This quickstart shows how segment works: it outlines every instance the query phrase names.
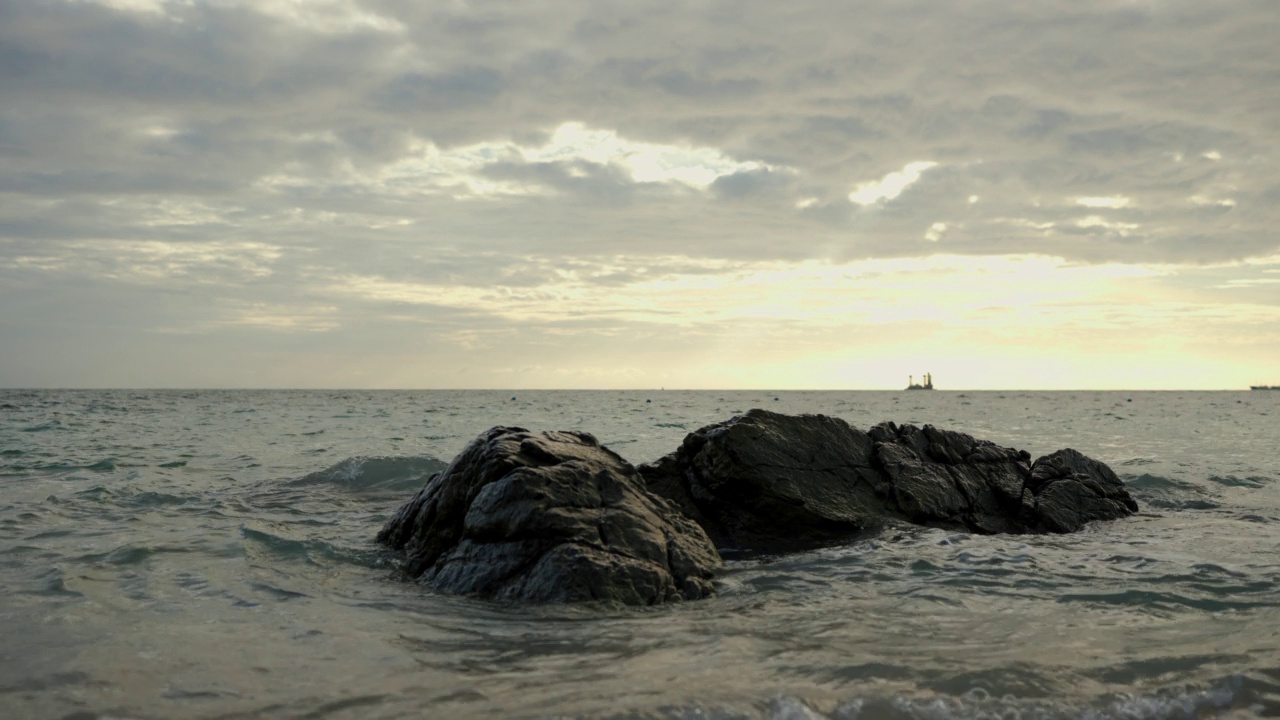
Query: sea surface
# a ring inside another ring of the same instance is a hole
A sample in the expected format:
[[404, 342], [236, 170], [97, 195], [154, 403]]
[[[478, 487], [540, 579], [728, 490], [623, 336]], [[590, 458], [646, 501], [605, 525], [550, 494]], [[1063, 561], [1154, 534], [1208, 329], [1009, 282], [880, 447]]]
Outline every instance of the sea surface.
[[[254, 391], [0, 391], [0, 718], [667, 718], [1124, 719], [1280, 716], [1280, 392]], [[863, 429], [883, 420], [936, 425], [1041, 455], [1068, 446], [1107, 462], [1124, 478], [1143, 508], [1139, 515], [1064, 536], [986, 536], [901, 526], [845, 546], [727, 564], [714, 599], [655, 608], [521, 607], [437, 594], [395, 577], [395, 561], [372, 540], [389, 515], [475, 436], [493, 425], [586, 430], [636, 464], [673, 451], [688, 432], [754, 408], [838, 416]]]

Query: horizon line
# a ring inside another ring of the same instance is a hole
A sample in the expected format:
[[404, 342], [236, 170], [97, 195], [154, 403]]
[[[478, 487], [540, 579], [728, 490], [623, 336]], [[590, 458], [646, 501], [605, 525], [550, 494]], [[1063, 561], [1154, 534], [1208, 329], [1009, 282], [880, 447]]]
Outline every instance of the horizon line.
[[[0, 387], [0, 392], [19, 391], [170, 391], [193, 392], [222, 391], [316, 391], [339, 392], [423, 392], [444, 391], [467, 392], [767, 392], [783, 393], [812, 392], [923, 392], [900, 387], [844, 388], [836, 387], [804, 388], [766, 387], [762, 388], [742, 387], [616, 387], [430, 387], [315, 387], [293, 386], [25, 386]], [[1280, 389], [1280, 385], [1259, 385], [1245, 387], [1199, 388], [934, 388], [926, 392], [1190, 392], [1251, 392], [1256, 388], [1269, 389]]]

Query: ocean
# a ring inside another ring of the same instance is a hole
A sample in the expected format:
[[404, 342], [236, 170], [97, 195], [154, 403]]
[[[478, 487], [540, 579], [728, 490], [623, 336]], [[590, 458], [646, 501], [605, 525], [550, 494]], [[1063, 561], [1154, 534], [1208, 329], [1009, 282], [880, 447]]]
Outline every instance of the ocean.
[[[1280, 392], [270, 391], [4, 390], [0, 403], [0, 718], [768, 718], [780, 720], [1280, 717]], [[674, 450], [688, 432], [754, 408], [838, 416], [863, 429], [882, 421], [938, 425], [1040, 455], [1068, 446], [1111, 464], [1141, 504], [1139, 515], [1063, 536], [984, 536], [903, 526], [842, 546], [727, 563], [712, 599], [653, 608], [522, 607], [438, 594], [396, 578], [394, 559], [372, 540], [386, 519], [474, 436], [493, 425], [586, 430], [637, 465]]]

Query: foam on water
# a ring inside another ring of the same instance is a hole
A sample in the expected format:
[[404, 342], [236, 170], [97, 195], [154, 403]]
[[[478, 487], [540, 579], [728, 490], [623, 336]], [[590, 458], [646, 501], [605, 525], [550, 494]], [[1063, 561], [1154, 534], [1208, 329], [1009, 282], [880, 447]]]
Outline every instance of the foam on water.
[[[772, 720], [1162, 720], [1166, 719], [1191, 720], [1215, 716], [1234, 709], [1250, 715], [1263, 710], [1261, 706], [1246, 703], [1254, 688], [1245, 689], [1246, 681], [1242, 676], [1232, 676], [1203, 689], [1168, 690], [1148, 695], [1121, 694], [1083, 706], [1049, 700], [1021, 700], [1010, 697], [997, 698], [979, 687], [958, 696], [900, 696], [853, 698], [842, 702], [828, 712], [815, 709], [797, 698], [779, 697], [770, 700], [766, 716]], [[702, 711], [695, 710], [688, 717], [707, 717]]]

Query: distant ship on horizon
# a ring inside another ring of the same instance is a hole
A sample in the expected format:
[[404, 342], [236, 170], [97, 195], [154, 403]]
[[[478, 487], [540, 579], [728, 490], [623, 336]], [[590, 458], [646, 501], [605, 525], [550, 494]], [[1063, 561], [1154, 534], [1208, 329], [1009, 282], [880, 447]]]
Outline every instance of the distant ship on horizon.
[[1262, 390], [1269, 390], [1280, 391], [1280, 385], [1255, 385], [1250, 387], [1250, 389], [1255, 391]]
[[909, 376], [909, 383], [906, 390], [934, 390], [931, 373], [926, 373], [923, 377], [923, 384], [916, 384], [914, 381], [914, 376]]

